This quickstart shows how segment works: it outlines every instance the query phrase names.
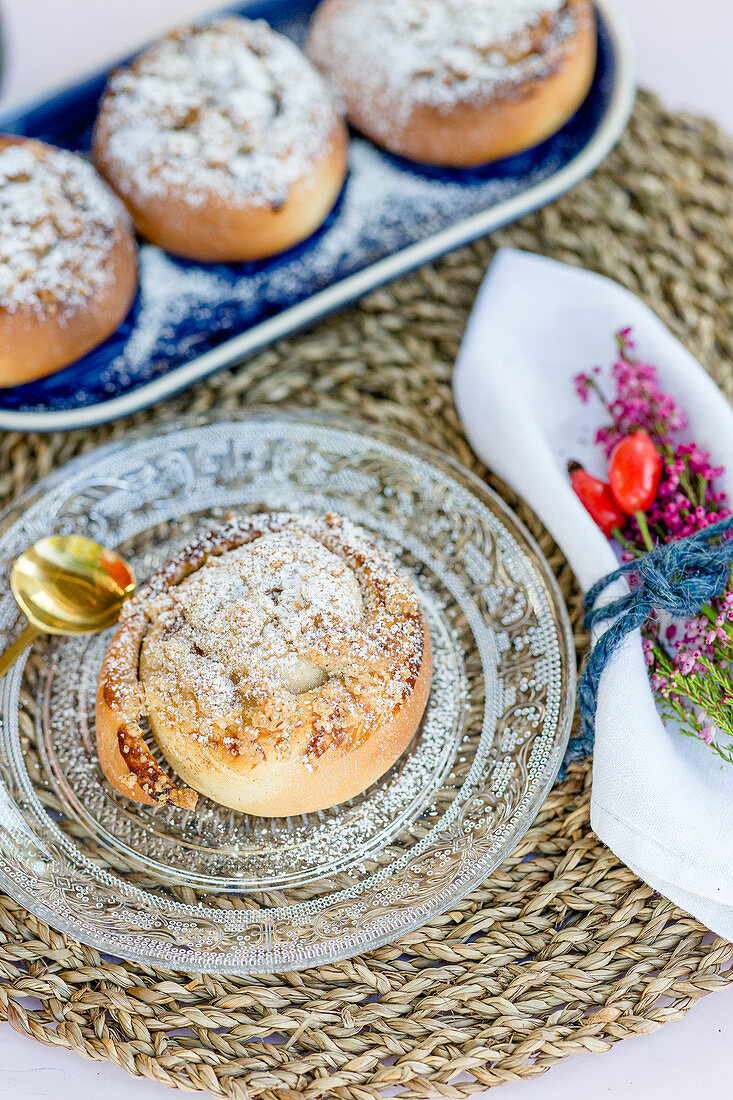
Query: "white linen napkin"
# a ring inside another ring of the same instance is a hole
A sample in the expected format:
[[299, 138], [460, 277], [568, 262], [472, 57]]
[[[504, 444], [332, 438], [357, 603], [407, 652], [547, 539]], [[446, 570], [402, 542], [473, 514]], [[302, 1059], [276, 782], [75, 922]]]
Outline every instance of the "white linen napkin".
[[[478, 294], [453, 375], [455, 399], [467, 436], [478, 456], [528, 502], [561, 546], [584, 590], [618, 565], [615, 554], [570, 488], [565, 464], [574, 457], [599, 477], [605, 475], [605, 459], [593, 439], [604, 413], [598, 402], [582, 405], [571, 382], [576, 373], [612, 363], [615, 349], [613, 335], [630, 325], [639, 356], [658, 367], [660, 383], [687, 412], [690, 435], [727, 469], [723, 487], [733, 500], [733, 411], [703, 369], [645, 305], [626, 289], [603, 277], [542, 257], [504, 248], [496, 256]], [[590, 823], [600, 838], [642, 879], [719, 934], [733, 941], [733, 770], [701, 743], [665, 728], [655, 708], [638, 631], [626, 639], [603, 673], [598, 697]]]

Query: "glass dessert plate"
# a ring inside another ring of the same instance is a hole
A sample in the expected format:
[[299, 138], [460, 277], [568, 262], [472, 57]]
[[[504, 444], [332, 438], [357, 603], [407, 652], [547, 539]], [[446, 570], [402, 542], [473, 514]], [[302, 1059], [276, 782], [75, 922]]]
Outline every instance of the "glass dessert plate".
[[565, 608], [546, 561], [515, 517], [481, 482], [451, 460], [390, 432], [372, 432], [345, 420], [264, 410], [223, 420], [199, 419], [136, 432], [78, 459], [41, 482], [7, 511], [0, 526], [0, 644], [18, 634], [18, 614], [6, 583], [13, 559], [45, 533], [76, 532], [121, 549], [142, 579], [202, 527], [232, 510], [338, 511], [370, 530], [415, 579], [429, 623], [435, 667], [430, 701], [420, 729], [405, 754], [381, 780], [349, 803], [303, 817], [266, 820], [234, 812], [201, 798], [195, 811], [138, 806], [113, 790], [100, 772], [94, 745], [94, 699], [97, 674], [110, 633], [77, 639], [39, 639], [0, 685], [0, 886], [51, 926], [108, 953], [151, 964], [196, 971], [251, 973], [292, 970], [354, 955], [395, 939], [455, 904], [498, 865], [529, 827], [557, 773], [569, 735], [575, 688], [572, 640]]

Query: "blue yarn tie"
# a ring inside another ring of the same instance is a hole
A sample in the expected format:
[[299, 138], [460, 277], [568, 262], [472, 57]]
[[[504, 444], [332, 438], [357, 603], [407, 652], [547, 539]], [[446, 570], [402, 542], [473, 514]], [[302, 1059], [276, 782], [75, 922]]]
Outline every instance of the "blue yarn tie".
[[[582, 734], [576, 741], [582, 743], [572, 750], [572, 758], [588, 754], [592, 748], [598, 689], [602, 673], [613, 654], [626, 636], [640, 627], [655, 613], [666, 612], [676, 618], [691, 619], [727, 588], [733, 556], [733, 539], [721, 538], [733, 529], [733, 515], [717, 522], [689, 536], [657, 547], [640, 558], [624, 564], [593, 585], [584, 598], [586, 629], [608, 622], [612, 623], [598, 639], [589, 656], [578, 688]], [[632, 589], [618, 600], [596, 607], [599, 596], [619, 578], [629, 578]]]

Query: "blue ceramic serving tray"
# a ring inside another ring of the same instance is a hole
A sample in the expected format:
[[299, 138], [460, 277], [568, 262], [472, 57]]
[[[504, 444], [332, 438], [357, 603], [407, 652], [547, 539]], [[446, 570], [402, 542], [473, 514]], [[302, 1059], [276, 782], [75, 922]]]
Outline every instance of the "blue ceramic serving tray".
[[[108, 421], [144, 408], [359, 297], [371, 289], [550, 202], [585, 177], [605, 158], [625, 127], [633, 102], [634, 88], [627, 32], [611, 0], [597, 0], [599, 51], [593, 86], [583, 106], [559, 133], [528, 152], [476, 170], [427, 169], [384, 153], [357, 135], [352, 140], [348, 178], [336, 206], [323, 227], [304, 243], [269, 261], [236, 265], [202, 265], [175, 259], [153, 245], [140, 244], [140, 291], [124, 324], [108, 341], [68, 368], [38, 382], [0, 390], [0, 428], [41, 431], [76, 428]], [[97, 104], [108, 76], [105, 70], [32, 102], [0, 112], [0, 130], [35, 137], [77, 151], [87, 152]], [[227, 9], [266, 19], [277, 29], [302, 42], [316, 0], [252, 0]]]

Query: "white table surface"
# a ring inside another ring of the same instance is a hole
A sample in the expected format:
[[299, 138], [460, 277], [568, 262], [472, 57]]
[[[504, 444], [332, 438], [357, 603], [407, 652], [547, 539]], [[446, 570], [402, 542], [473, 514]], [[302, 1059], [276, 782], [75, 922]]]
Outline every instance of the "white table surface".
[[[627, 1098], [645, 1100], [722, 1100], [733, 1095], [729, 1065], [733, 1031], [733, 989], [704, 998], [681, 1022], [667, 1025], [654, 1035], [628, 1039], [604, 1055], [580, 1055], [562, 1062], [540, 1080], [502, 1087], [500, 1100], [591, 1100]], [[171, 24], [215, 6], [216, 0], [121, 0], [0, 0], [4, 16], [8, 64], [1, 100], [28, 95], [124, 53]], [[733, 66], [730, 43], [733, 36], [733, 3], [729, 0], [619, 0], [634, 33], [640, 82], [659, 91], [671, 106], [695, 109], [716, 117], [725, 127], [733, 128]], [[169, 1100], [173, 1094], [164, 1085], [131, 1079], [121, 1070], [107, 1063], [91, 1063], [62, 1048], [47, 1048], [0, 1025], [0, 1099], [70, 1098], [89, 1100], [103, 1093], [105, 1100]]]

